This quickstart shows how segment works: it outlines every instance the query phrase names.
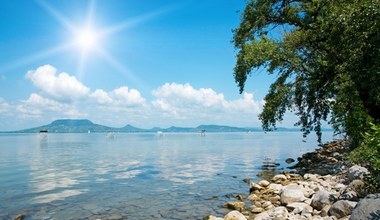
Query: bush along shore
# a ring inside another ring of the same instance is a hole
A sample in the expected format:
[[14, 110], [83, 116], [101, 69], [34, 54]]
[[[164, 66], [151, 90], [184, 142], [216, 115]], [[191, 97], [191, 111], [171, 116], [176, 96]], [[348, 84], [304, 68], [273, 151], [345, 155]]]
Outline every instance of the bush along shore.
[[368, 187], [363, 179], [368, 174], [368, 170], [363, 167], [351, 164], [344, 160], [344, 154], [348, 152], [350, 144], [345, 140], [339, 140], [324, 145], [320, 148], [313, 152], [304, 154], [302, 157], [298, 158], [298, 163], [292, 167], [297, 172], [293, 173], [285, 172], [275, 175], [270, 179], [249, 183], [249, 195], [237, 197], [237, 200], [224, 203], [222, 206], [231, 210], [225, 217], [208, 216], [204, 219], [215, 220], [284, 220], [288, 219], [293, 220], [305, 219], [320, 220], [350, 220], [380, 219], [380, 194], [371, 194], [367, 195]]

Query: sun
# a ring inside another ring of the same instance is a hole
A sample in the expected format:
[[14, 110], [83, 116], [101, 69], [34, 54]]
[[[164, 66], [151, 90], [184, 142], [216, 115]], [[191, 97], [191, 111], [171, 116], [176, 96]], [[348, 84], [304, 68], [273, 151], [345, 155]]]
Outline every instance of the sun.
[[[103, 44], [110, 41], [109, 37], [121, 31], [131, 28], [156, 17], [162, 14], [172, 10], [172, 7], [164, 8], [132, 18], [129, 18], [120, 22], [100, 28], [97, 24], [96, 26], [95, 13], [96, 0], [89, 0], [88, 5], [87, 12], [82, 20], [76, 23], [67, 17], [60, 11], [50, 5], [50, 1], [44, 0], [37, 0], [36, 2], [60, 24], [65, 28], [65, 41], [61, 44], [57, 45], [35, 53], [22, 59], [10, 65], [6, 68], [13, 68], [21, 64], [25, 64], [37, 60], [59, 53], [69, 51], [78, 58], [77, 77], [80, 79], [86, 72], [87, 63], [92, 56], [100, 56], [114, 68], [121, 73], [135, 82], [139, 81], [137, 76], [136, 76], [121, 62], [112, 54], [107, 49]], [[4, 69], [0, 67], [0, 72]]]
[[95, 48], [99, 42], [98, 43], [98, 38], [96, 32], [91, 29], [87, 28], [79, 31], [75, 34], [75, 42], [77, 46], [83, 50], [90, 50]]

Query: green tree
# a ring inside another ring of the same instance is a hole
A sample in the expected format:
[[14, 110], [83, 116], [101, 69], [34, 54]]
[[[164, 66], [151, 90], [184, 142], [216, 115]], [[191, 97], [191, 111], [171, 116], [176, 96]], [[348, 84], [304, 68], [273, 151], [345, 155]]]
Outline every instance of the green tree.
[[265, 98], [266, 102], [263, 111], [259, 116], [265, 130], [271, 130], [275, 128], [277, 122], [282, 121], [285, 112], [289, 110], [294, 112], [299, 118], [295, 125], [300, 126], [306, 136], [310, 131], [315, 131], [320, 139], [322, 121], [328, 121], [337, 132], [344, 131], [355, 141], [360, 141], [361, 135], [369, 126], [370, 121], [378, 123], [380, 118], [380, 1], [374, 0], [249, 0], [242, 15], [240, 25], [234, 31], [234, 44], [237, 50], [237, 61], [234, 70], [234, 78], [243, 93], [246, 80], [254, 70], [265, 67], [269, 74], [277, 74], [276, 79]]

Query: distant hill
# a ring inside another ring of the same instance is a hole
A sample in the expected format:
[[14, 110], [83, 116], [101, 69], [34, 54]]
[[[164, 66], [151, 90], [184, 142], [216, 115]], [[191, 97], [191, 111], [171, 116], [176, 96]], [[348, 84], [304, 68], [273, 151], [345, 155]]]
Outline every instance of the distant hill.
[[144, 132], [147, 130], [139, 128], [138, 128], [128, 124], [128, 125], [125, 126], [119, 129], [115, 129], [116, 131], [123, 132]]
[[204, 130], [208, 132], [240, 132], [257, 131], [262, 131], [262, 129], [258, 128], [245, 128], [235, 127], [223, 125], [201, 125], [196, 128], [198, 130]]
[[167, 132], [195, 132], [195, 129], [194, 128], [186, 127], [181, 127], [171, 126], [171, 127], [164, 129], [163, 129], [160, 131]]
[[[49, 124], [33, 128], [26, 129], [17, 131], [13, 131], [13, 133], [37, 133], [45, 130], [51, 133], [82, 133], [93, 132], [97, 133], [112, 132], [155, 132], [159, 131], [164, 132], [201, 132], [203, 129], [207, 132], [257, 132], [264, 131], [260, 128], [255, 127], [249, 128], [245, 128], [228, 126], [224, 125], [200, 125], [194, 128], [190, 127], [180, 127], [172, 126], [168, 128], [163, 128], [155, 127], [151, 129], [144, 129], [135, 127], [129, 124], [121, 128], [117, 128], [96, 124], [86, 119], [59, 119], [61, 120], [56, 120]], [[285, 128], [281, 127], [276, 131], [299, 131], [299, 128]], [[331, 129], [322, 129], [325, 131], [331, 131]]]
[[49, 124], [38, 127], [16, 131], [18, 133], [37, 133], [41, 131], [41, 130], [45, 130], [49, 132], [50, 133], [87, 133], [88, 131], [93, 132], [104, 132], [113, 131], [116, 129], [114, 128], [105, 126], [97, 124], [95, 124], [89, 120], [85, 119], [59, 119], [61, 120], [56, 120]]

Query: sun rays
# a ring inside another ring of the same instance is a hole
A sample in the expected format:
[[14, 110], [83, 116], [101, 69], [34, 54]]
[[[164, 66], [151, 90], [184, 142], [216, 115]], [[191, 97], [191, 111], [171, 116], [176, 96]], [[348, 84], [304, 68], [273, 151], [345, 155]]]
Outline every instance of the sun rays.
[[38, 5], [48, 14], [63, 27], [67, 37], [60, 43], [43, 49], [21, 58], [1, 68], [1, 71], [9, 70], [23, 66], [29, 65], [34, 62], [42, 61], [47, 58], [57, 55], [67, 55], [74, 56], [77, 61], [76, 66], [76, 71], [75, 75], [79, 79], [83, 78], [86, 74], [86, 68], [90, 60], [97, 56], [106, 62], [111, 68], [120, 73], [133, 83], [142, 85], [142, 82], [137, 75], [132, 73], [127, 66], [111, 53], [111, 51], [102, 44], [108, 41], [115, 35], [122, 31], [133, 28], [135, 26], [153, 19], [175, 8], [169, 7], [163, 8], [121, 21], [107, 26], [102, 27], [96, 26], [97, 22], [95, 18], [100, 20], [100, 16], [95, 16], [96, 10], [96, 0], [89, 0], [87, 7], [84, 11], [84, 16], [82, 21], [75, 21], [70, 17], [51, 5], [49, 1], [37, 0]]
[[[103, 54], [108, 54], [106, 61], [111, 60], [117, 63], [117, 59], [107, 52], [106, 48], [102, 47], [102, 39], [106, 40], [111, 34], [116, 34], [116, 32], [112, 33], [107, 32], [104, 30], [112, 28], [112, 26], [101, 29], [95, 27], [95, 22], [94, 17], [96, 6], [96, 1], [94, 0], [89, 1], [86, 13], [85, 20], [77, 23], [71, 22], [68, 18], [64, 16], [58, 11], [46, 2], [41, 0], [37, 2], [70, 33], [71, 38], [67, 43], [71, 47], [68, 49], [78, 57], [76, 76], [80, 79], [85, 75], [86, 71], [86, 66], [87, 62], [91, 57], [89, 56], [99, 56], [103, 58]], [[115, 68], [111, 62], [107, 62], [112, 66]], [[124, 29], [120, 29], [120, 31]]]

